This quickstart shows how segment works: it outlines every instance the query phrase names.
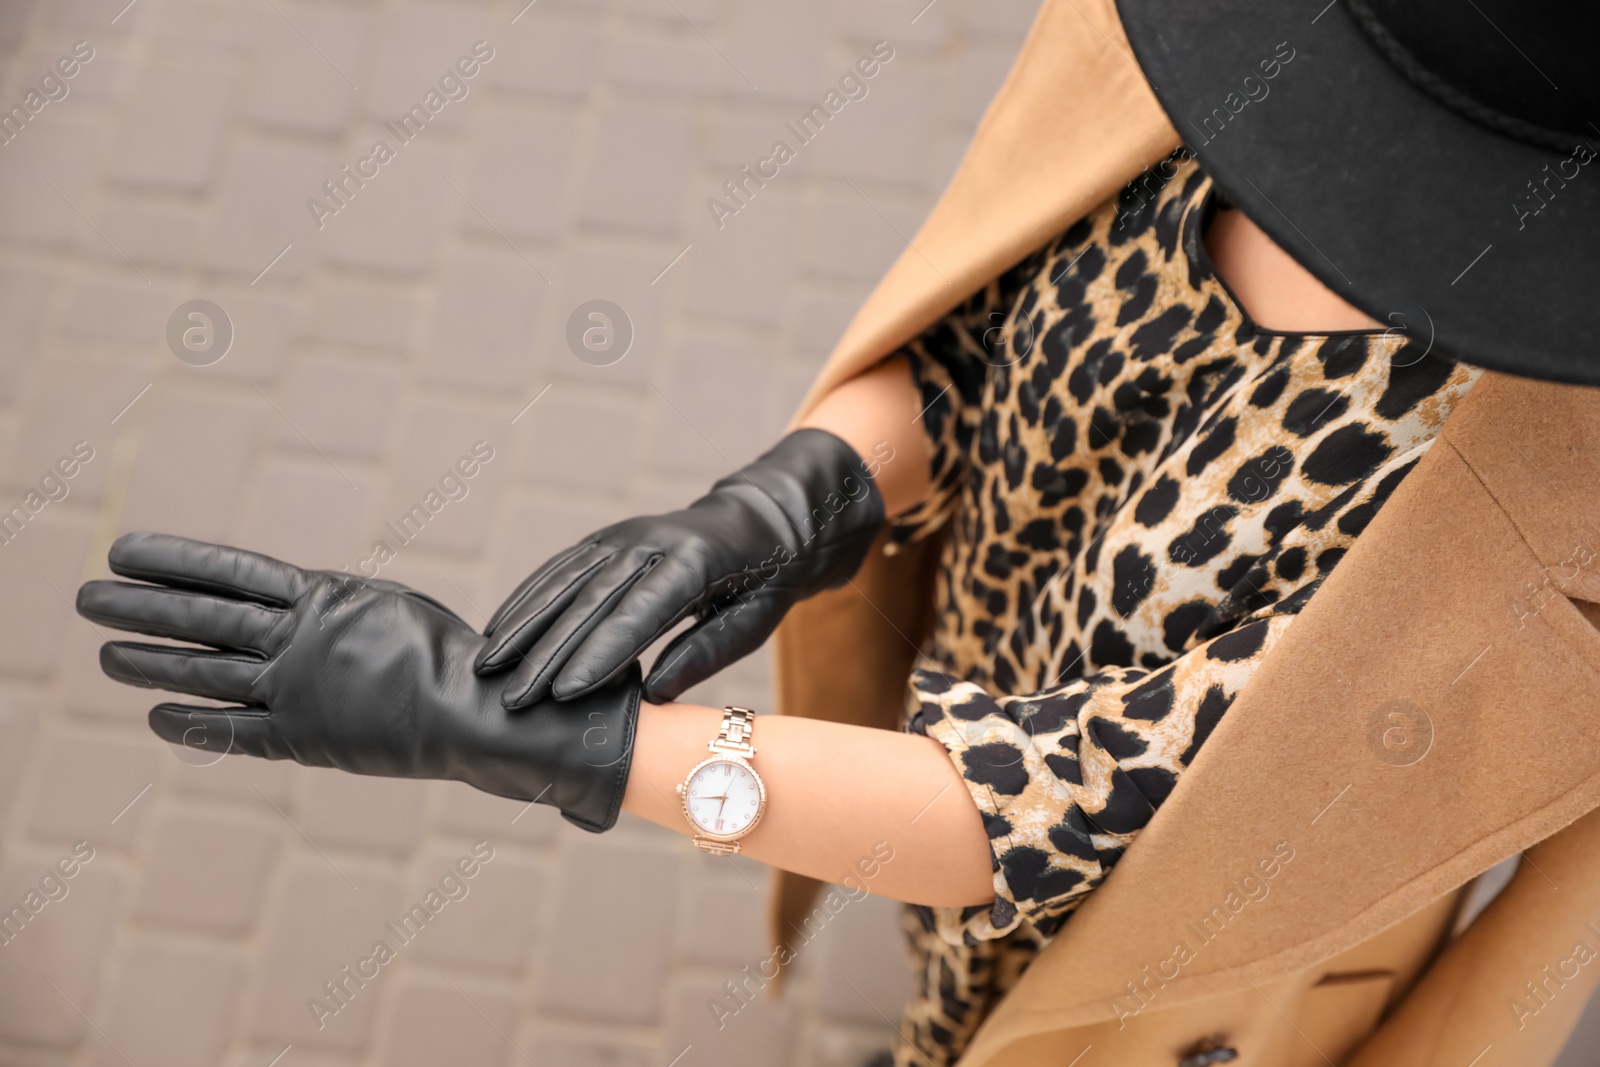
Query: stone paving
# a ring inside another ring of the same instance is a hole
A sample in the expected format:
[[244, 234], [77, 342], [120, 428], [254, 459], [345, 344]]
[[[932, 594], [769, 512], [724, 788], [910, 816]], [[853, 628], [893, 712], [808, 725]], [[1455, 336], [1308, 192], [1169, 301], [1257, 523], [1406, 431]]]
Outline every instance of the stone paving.
[[[327, 1067], [428, 1064], [649, 1067], [742, 1064], [849, 1067], [886, 1042], [907, 983], [892, 906], [873, 899], [849, 906], [796, 964], [789, 997], [750, 1004], [717, 1030], [707, 1002], [762, 956], [760, 865], [701, 856], [678, 837], [631, 819], [603, 838], [462, 786], [376, 780], [236, 758], [179, 757], [144, 728], [150, 696], [107, 683], [95, 667], [100, 633], [69, 610], [76, 584], [104, 572], [104, 549], [119, 531], [149, 527], [253, 547], [310, 566], [359, 569], [386, 540], [381, 575], [429, 590], [476, 624], [536, 562], [604, 521], [684, 503], [774, 439], [845, 322], [933, 203], [1034, 14], [1029, 0], [871, 0], [783, 4], [736, 0], [581, 0], [315, 3], [298, 0], [10, 0], [1, 10], [0, 128], [0, 516], [23, 509], [0, 533], [0, 903], [10, 909], [65, 859], [74, 874], [0, 950], [0, 1064]], [[494, 849], [468, 890], [364, 985], [346, 977], [397, 918], [480, 840]], [[494, 457], [419, 530], [398, 524], [479, 441]], [[767, 662], [758, 656], [692, 694], [704, 703], [770, 703]], [[569, 345], [569, 317], [595, 299], [621, 308], [586, 347]], [[320, 1017], [306, 1003], [335, 979], [346, 995]]]
[[[476, 624], [532, 565], [605, 521], [684, 503], [774, 438], [846, 321], [933, 203], [1025, 33], [1035, 0], [533, 0], [344, 0], [7, 0], [0, 16], [0, 441], [0, 911], [31, 898], [44, 903], [0, 948], [0, 1063], [22, 1067], [329, 1067], [433, 1065], [853, 1067], [886, 1042], [907, 985], [892, 905], [871, 899], [849, 906], [798, 960], [784, 1001], [756, 1000], [718, 1029], [707, 1003], [762, 956], [760, 865], [701, 856], [678, 837], [630, 819], [602, 838], [581, 833], [555, 815], [449, 784], [387, 781], [168, 749], [143, 726], [151, 697], [108, 683], [95, 667], [100, 633], [69, 610], [74, 586], [103, 572], [104, 550], [119, 531], [148, 527], [253, 547], [309, 566], [363, 568], [430, 591]], [[492, 849], [468, 889], [367, 981], [349, 971], [447, 868], [477, 848]], [[690, 695], [708, 704], [769, 701], [768, 664], [757, 655]], [[474, 446], [493, 457], [420, 527], [400, 522]]]

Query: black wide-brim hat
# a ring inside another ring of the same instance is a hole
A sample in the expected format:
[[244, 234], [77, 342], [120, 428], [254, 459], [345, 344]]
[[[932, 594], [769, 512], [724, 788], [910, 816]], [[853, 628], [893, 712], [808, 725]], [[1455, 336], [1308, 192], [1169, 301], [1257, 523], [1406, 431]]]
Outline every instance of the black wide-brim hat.
[[1140, 66], [1176, 129], [1227, 198], [1330, 289], [1383, 324], [1404, 328], [1460, 362], [1529, 377], [1600, 385], [1600, 4], [1512, 0], [1116, 0], [1125, 29]]

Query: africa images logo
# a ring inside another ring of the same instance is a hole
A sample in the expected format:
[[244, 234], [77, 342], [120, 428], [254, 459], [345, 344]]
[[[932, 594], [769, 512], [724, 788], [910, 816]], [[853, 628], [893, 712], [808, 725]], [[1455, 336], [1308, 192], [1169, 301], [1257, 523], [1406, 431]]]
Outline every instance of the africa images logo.
[[895, 57], [895, 49], [888, 41], [880, 40], [874, 44], [871, 53], [861, 58], [838, 79], [838, 89], [829, 89], [820, 103], [812, 104], [797, 120], [785, 122], [784, 127], [796, 139], [795, 147], [783, 138], [774, 142], [770, 154], [756, 163], [753, 170], [749, 164], [742, 166], [736, 176], [725, 181], [722, 187], [729, 201], [713, 196], [707, 199], [706, 205], [717, 228], [722, 230], [727, 219], [741, 212], [754, 197], [756, 192], [780, 174], [783, 167], [798, 158], [799, 150], [817, 138], [832, 118], [840, 114], [850, 102], [864, 100], [870, 91], [869, 82]]
[[375, 142], [368, 154], [355, 162], [353, 172], [351, 165], [344, 165], [322, 188], [327, 199], [308, 198], [306, 205], [318, 230], [325, 228], [326, 219], [341, 212], [367, 184], [381, 173], [381, 168], [398, 157], [398, 150], [419, 136], [428, 123], [451, 102], [464, 101], [470, 94], [470, 83], [495, 56], [494, 48], [485, 41], [478, 41], [472, 46], [470, 55], [462, 56], [438, 77], [438, 88], [428, 88], [420, 103], [414, 104], [395, 121], [386, 122], [385, 127], [396, 139], [395, 147], [382, 139]]

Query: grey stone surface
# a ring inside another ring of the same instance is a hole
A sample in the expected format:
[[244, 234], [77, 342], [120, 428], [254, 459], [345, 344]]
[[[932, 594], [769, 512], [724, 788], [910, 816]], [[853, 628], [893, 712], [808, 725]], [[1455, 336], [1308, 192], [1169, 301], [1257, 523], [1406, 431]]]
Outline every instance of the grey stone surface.
[[[0, 553], [0, 909], [10, 909], [81, 838], [96, 855], [0, 954], [0, 1063], [28, 1067], [217, 1063], [229, 1067], [369, 1067], [443, 1063], [599, 1067], [852, 1067], [887, 1043], [908, 981], [892, 904], [850, 903], [798, 957], [783, 1001], [759, 997], [720, 1027], [708, 1004], [766, 954], [759, 864], [703, 857], [678, 837], [628, 817], [606, 838], [453, 783], [385, 782], [232, 757], [206, 767], [154, 740], [143, 721], [154, 696], [104, 681], [94, 659], [106, 633], [74, 617], [69, 598], [121, 530], [151, 528], [241, 543], [318, 567], [354, 566], [474, 440], [492, 441], [497, 458], [382, 571], [434, 594], [477, 625], [533, 566], [595, 528], [628, 515], [680, 506], [773, 440], [860, 302], [935, 202], [1038, 7], [1038, 0], [325, 0], [13, 0], [0, 6], [0, 109], [9, 109], [81, 40], [95, 57], [0, 150], [0, 511], [15, 506], [74, 441], [90, 441], [96, 456]], [[479, 840], [497, 851], [472, 885], [321, 1027], [306, 1005]], [[706, 202], [755, 162], [881, 38], [896, 56], [808, 145], [718, 225]], [[167, 316], [190, 299], [215, 301], [235, 325], [234, 348], [212, 367], [180, 364], [164, 342]], [[593, 298], [617, 302], [633, 323], [635, 343], [620, 363], [591, 367], [566, 347], [568, 315]], [[482, 39], [495, 53], [409, 142], [387, 129]], [[765, 654], [743, 661], [688, 695], [703, 703], [771, 704]], [[1562, 1067], [1593, 1063], [1600, 1016], [1592, 1011]], [[359, 182], [345, 178], [382, 138], [395, 154]]]
[[[835, 0], [804, 6], [725, 0], [21, 0], [0, 9], [0, 108], [9, 108], [80, 40], [94, 57], [0, 154], [0, 510], [15, 505], [77, 440], [90, 441], [96, 456], [0, 553], [0, 907], [10, 907], [76, 839], [92, 841], [97, 856], [0, 957], [0, 1062], [20, 1065], [217, 1064], [288, 1067], [372, 1067], [415, 1063], [643, 1067], [732, 1065], [851, 1067], [890, 1033], [844, 978], [893, 1016], [905, 975], [891, 906], [854, 903], [797, 963], [786, 999], [750, 1007], [719, 1031], [706, 1002], [766, 953], [760, 864], [703, 857], [678, 837], [631, 818], [597, 839], [538, 809], [445, 783], [387, 782], [229, 756], [210, 767], [153, 739], [143, 721], [154, 694], [109, 684], [95, 666], [105, 632], [74, 617], [69, 599], [119, 531], [143, 527], [236, 542], [316, 567], [352, 567], [477, 439], [492, 442], [497, 456], [382, 572], [430, 591], [477, 625], [533, 566], [603, 523], [685, 503], [772, 441], [850, 316], [932, 204], [1024, 32], [1036, 0]], [[883, 37], [896, 59], [719, 230], [706, 204]], [[306, 1003], [374, 946], [450, 860], [489, 840], [496, 857], [438, 918], [321, 1026]], [[164, 341], [168, 316], [191, 299], [215, 301], [234, 324], [234, 347], [211, 367], [179, 363]], [[567, 316], [593, 298], [620, 304], [635, 329], [632, 349], [608, 368], [581, 363], [566, 346]], [[482, 39], [495, 53], [408, 143], [387, 129]], [[762, 653], [696, 689], [693, 700], [770, 705], [770, 670]], [[382, 138], [395, 158], [349, 180]]]

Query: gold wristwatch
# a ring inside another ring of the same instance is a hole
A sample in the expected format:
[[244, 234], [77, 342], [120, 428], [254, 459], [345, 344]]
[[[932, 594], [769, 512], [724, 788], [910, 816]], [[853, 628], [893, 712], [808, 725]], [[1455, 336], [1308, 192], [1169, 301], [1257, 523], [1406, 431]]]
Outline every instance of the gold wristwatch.
[[693, 842], [706, 853], [725, 855], [740, 852], [739, 841], [759, 824], [766, 802], [764, 783], [749, 761], [756, 753], [750, 742], [755, 716], [749, 709], [729, 706], [725, 710], [718, 736], [707, 744], [712, 755], [695, 766], [677, 788], [684, 814], [694, 831]]

